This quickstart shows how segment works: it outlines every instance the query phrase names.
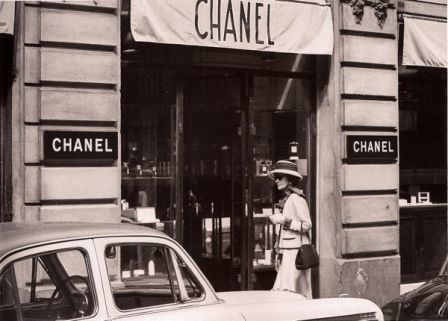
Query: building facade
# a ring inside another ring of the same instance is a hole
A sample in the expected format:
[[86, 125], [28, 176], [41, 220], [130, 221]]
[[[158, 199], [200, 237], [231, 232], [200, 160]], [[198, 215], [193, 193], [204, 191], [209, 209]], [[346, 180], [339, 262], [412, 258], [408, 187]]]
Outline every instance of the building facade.
[[[27, 1], [15, 3], [13, 31], [3, 37], [2, 68], [2, 177], [2, 221], [85, 221], [116, 222], [129, 219], [167, 232], [182, 243], [218, 290], [271, 288], [275, 274], [272, 263], [276, 230], [264, 215], [274, 212], [277, 196], [266, 173], [271, 163], [284, 158], [295, 159], [304, 178], [301, 187], [306, 193], [313, 221], [313, 240], [320, 254], [320, 267], [313, 272], [314, 296], [327, 297], [343, 294], [370, 299], [381, 305], [399, 294], [400, 282], [420, 280], [432, 274], [446, 251], [446, 54], [431, 56], [434, 41], [412, 40], [416, 20], [435, 24], [437, 44], [446, 38], [446, 1], [372, 1], [291, 3], [284, 21], [307, 20], [301, 12], [312, 8], [321, 14], [320, 28], [309, 24], [306, 32], [298, 32], [297, 39], [311, 33], [322, 42], [292, 49], [271, 49], [282, 43], [268, 24], [280, 10], [273, 4], [285, 1], [227, 1], [221, 12], [212, 11], [213, 1], [191, 1], [188, 11], [166, 5], [174, 11], [152, 14], [144, 2], [103, 0], [95, 1]], [[183, 44], [171, 38], [184, 23], [179, 12], [189, 12], [200, 39], [187, 38]], [[219, 45], [219, 36], [241, 42], [240, 47]], [[422, 46], [414, 51], [409, 43]], [[431, 52], [418, 56], [415, 52]]]

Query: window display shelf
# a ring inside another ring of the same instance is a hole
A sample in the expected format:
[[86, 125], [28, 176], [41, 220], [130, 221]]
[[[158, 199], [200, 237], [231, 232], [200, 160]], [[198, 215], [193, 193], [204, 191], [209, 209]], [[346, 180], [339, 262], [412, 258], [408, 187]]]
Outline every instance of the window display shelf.
[[399, 205], [400, 209], [402, 208], [406, 209], [419, 208], [439, 208], [448, 207], [448, 203], [431, 203], [429, 204], [423, 203], [409, 204], [411, 203], [404, 205]]
[[254, 264], [253, 268], [255, 272], [271, 271], [275, 269], [275, 268], [274, 264], [267, 265], [257, 264], [256, 265]]
[[149, 180], [172, 180], [173, 178], [174, 177], [166, 176], [152, 176], [150, 177], [122, 177], [123, 182], [124, 181]]

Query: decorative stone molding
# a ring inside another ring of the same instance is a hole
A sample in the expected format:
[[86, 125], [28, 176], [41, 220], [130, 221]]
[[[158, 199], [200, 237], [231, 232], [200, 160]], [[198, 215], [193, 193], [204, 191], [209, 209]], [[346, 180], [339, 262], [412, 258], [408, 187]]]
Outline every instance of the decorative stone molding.
[[374, 1], [372, 6], [375, 10], [375, 16], [377, 17], [379, 26], [382, 28], [384, 24], [387, 17], [387, 10], [389, 6], [389, 0], [377, 0], [375, 1]]
[[353, 14], [355, 18], [357, 24], [361, 24], [364, 13], [364, 8], [366, 5], [374, 8], [374, 13], [378, 20], [378, 25], [382, 28], [386, 20], [387, 16], [387, 9], [395, 7], [389, 1], [391, 0], [350, 0], [349, 3], [353, 10]]
[[355, 16], [355, 20], [357, 24], [361, 24], [362, 18], [364, 14], [364, 10], [365, 2], [364, 0], [351, 0], [350, 3], [349, 3], [353, 10], [353, 15]]

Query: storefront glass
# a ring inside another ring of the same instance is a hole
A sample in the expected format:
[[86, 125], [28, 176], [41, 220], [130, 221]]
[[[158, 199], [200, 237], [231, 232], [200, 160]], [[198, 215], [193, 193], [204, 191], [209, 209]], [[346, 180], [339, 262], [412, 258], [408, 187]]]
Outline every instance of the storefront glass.
[[[303, 66], [311, 67], [299, 56], [270, 56], [267, 63], [265, 54], [243, 53], [236, 54], [205, 49], [192, 49], [157, 45], [147, 47], [131, 53], [122, 64], [122, 194], [123, 216], [136, 222], [160, 229], [179, 240], [200, 266], [217, 290], [232, 290], [244, 288], [268, 289], [273, 285], [276, 229], [266, 216], [274, 212], [278, 196], [273, 183], [266, 175], [271, 165], [278, 159], [295, 158], [305, 178], [301, 187], [310, 195], [309, 165], [310, 157], [311, 80]], [[288, 61], [291, 72], [285, 72]], [[213, 272], [220, 267], [220, 276]]]
[[12, 128], [11, 123], [11, 90], [13, 75], [13, 62], [14, 40], [12, 36], [0, 33], [0, 222], [12, 221], [12, 159], [11, 132]]
[[402, 67], [400, 72], [399, 87], [400, 92], [399, 101], [400, 172], [400, 240], [401, 270], [402, 280], [412, 282], [424, 280], [437, 274], [444, 259], [447, 249], [447, 108], [446, 69], [430, 68]]

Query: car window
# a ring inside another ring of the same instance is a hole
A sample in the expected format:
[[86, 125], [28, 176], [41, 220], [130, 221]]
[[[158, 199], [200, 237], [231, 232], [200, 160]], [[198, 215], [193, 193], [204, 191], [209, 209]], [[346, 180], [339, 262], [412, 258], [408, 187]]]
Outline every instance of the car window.
[[86, 254], [82, 251], [77, 249], [42, 254], [17, 261], [13, 263], [11, 268], [13, 272], [20, 304], [21, 314], [27, 320], [63, 320], [87, 317], [94, 313], [95, 307], [91, 277], [88, 272], [88, 262]]
[[105, 255], [107, 268], [113, 296], [117, 308], [121, 310], [131, 310], [141, 308], [159, 306], [178, 302], [201, 296], [202, 291], [197, 281], [190, 277], [188, 271], [183, 271], [185, 264], [176, 257], [174, 253], [168, 247], [159, 245], [149, 244], [116, 244], [107, 247]]
[[[175, 263], [179, 270], [182, 284], [185, 288], [188, 298], [200, 298], [203, 294], [203, 290], [199, 282], [183, 260], [180, 258], [172, 251], [173, 261]], [[177, 295], [179, 298], [180, 294], [178, 291]]]
[[13, 289], [14, 281], [13, 276], [11, 272], [11, 268], [8, 268], [5, 272], [0, 275], [0, 320], [5, 320], [14, 321], [18, 320], [18, 313], [17, 309], [16, 298], [14, 294], [14, 287]]
[[439, 314], [443, 304], [446, 297], [446, 293], [440, 292], [433, 292], [428, 295], [420, 300], [416, 306], [414, 311], [414, 315], [418, 317], [426, 318], [433, 317], [437, 317]]

